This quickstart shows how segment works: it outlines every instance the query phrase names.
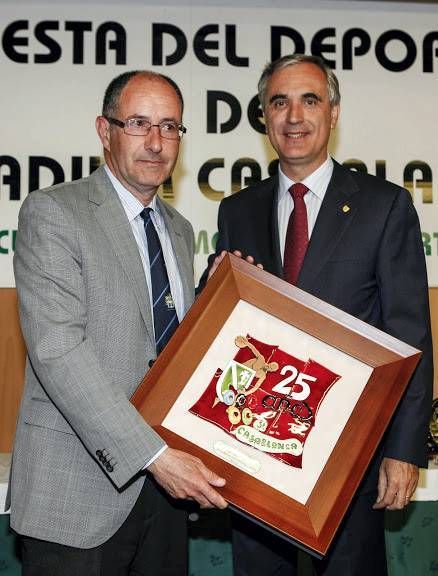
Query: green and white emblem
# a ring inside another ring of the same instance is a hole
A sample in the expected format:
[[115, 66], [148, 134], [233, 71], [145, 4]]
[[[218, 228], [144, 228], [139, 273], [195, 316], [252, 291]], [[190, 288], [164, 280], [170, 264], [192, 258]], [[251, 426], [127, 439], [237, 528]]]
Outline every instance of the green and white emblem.
[[230, 407], [234, 402], [237, 394], [242, 393], [249, 388], [256, 374], [256, 371], [232, 359], [228, 364], [218, 380], [216, 386], [216, 392], [218, 399]]

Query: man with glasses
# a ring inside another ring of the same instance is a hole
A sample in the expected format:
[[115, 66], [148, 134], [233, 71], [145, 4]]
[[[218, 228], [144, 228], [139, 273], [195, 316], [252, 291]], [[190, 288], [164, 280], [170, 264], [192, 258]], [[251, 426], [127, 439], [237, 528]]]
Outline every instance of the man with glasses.
[[172, 575], [180, 576], [186, 573], [186, 515], [176, 499], [185, 498], [196, 501], [203, 507], [226, 507], [226, 502], [215, 489], [225, 482], [192, 456], [168, 447], [128, 401], [158, 353], [162, 350], [194, 299], [193, 270], [194, 234], [189, 222], [156, 196], [158, 188], [171, 175], [177, 159], [181, 137], [186, 130], [182, 123], [183, 101], [179, 89], [170, 79], [152, 72], [128, 72], [112, 80], [105, 94], [102, 115], [96, 119], [96, 128], [104, 149], [105, 164], [89, 177], [32, 193], [22, 205], [14, 264], [22, 328], [28, 351], [25, 390], [17, 428], [11, 479], [11, 527], [21, 535], [24, 576]]

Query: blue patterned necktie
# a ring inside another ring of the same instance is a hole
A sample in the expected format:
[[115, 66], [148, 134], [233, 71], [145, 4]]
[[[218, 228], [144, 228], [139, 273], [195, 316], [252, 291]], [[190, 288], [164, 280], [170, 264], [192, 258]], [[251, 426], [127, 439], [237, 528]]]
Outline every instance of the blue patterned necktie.
[[157, 355], [163, 350], [179, 323], [175, 308], [164, 258], [161, 244], [154, 225], [151, 218], [152, 208], [145, 208], [140, 214], [144, 221], [144, 226], [147, 240], [152, 290], [153, 309], [153, 313], [155, 336]]

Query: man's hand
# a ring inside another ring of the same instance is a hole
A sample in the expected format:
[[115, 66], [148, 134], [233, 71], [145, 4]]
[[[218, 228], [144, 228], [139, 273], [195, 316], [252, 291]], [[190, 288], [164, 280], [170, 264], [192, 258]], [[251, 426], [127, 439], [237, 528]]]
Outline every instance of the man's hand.
[[201, 508], [227, 508], [227, 502], [213, 487], [223, 487], [226, 481], [206, 467], [201, 460], [186, 453], [168, 447], [148, 468], [156, 480], [173, 498], [194, 500], [198, 502]]
[[389, 458], [384, 458], [381, 464], [379, 472], [378, 489], [378, 496], [376, 502], [372, 508], [379, 509], [385, 508], [389, 510], [403, 509], [409, 502], [417, 486], [419, 474], [418, 467], [413, 464]]
[[[209, 280], [216, 270], [224, 258], [228, 251], [223, 250], [218, 256], [216, 256], [211, 267], [209, 271], [207, 280]], [[246, 261], [251, 264], [255, 264], [254, 258], [249, 255], [245, 257]], [[232, 252], [236, 257], [243, 258], [242, 252], [236, 250]], [[263, 264], [256, 264], [257, 267], [263, 269]]]

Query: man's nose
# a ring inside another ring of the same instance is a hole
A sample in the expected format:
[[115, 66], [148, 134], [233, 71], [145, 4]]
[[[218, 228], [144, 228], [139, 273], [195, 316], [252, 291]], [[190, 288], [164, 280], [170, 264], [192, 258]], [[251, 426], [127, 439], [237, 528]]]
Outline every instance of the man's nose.
[[148, 134], [145, 138], [144, 145], [146, 149], [150, 149], [156, 153], [159, 153], [162, 149], [162, 139], [159, 126], [153, 125], [150, 130]]
[[303, 107], [301, 103], [302, 102], [291, 101], [289, 102], [287, 118], [290, 123], [298, 123], [302, 121], [303, 119]]

